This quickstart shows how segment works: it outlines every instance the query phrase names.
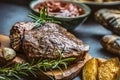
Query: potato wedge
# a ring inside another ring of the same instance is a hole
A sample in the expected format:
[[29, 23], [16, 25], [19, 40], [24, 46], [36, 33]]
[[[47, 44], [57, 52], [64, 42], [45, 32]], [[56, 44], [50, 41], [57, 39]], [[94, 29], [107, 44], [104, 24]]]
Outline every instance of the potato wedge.
[[96, 59], [94, 58], [93, 58], [89, 60], [85, 65], [83, 69], [82, 75], [84, 76], [82, 76], [83, 80], [98, 80], [96, 79], [97, 75], [97, 71], [98, 63]]
[[98, 62], [98, 67], [104, 62], [108, 60], [101, 58], [96, 58]]
[[98, 80], [119, 80], [120, 77], [119, 76], [120, 67], [119, 66], [119, 59], [118, 58], [115, 58], [108, 60], [102, 63], [98, 68]]
[[95, 2], [103, 2], [105, 0], [95, 0]]

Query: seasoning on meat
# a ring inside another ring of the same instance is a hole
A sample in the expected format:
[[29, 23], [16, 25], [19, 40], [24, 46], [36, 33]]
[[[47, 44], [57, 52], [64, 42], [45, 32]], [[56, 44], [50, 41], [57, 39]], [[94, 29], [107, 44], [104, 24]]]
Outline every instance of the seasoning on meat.
[[[68, 32], [67, 31], [67, 30], [60, 26], [56, 24], [52, 23], [44, 23], [46, 24], [42, 25], [38, 28], [31, 30], [26, 30], [23, 35], [23, 31], [21, 35], [22, 36], [24, 37], [22, 38], [18, 38], [18, 36], [16, 41], [16, 37], [12, 36], [17, 34], [12, 32], [15, 32], [14, 31], [13, 27], [11, 30], [12, 34], [11, 32], [10, 38], [15, 42], [11, 42], [11, 45], [13, 45], [13, 47], [17, 46], [17, 43], [15, 46], [14, 44], [19, 41], [17, 41], [18, 39], [21, 43], [22, 40], [22, 48], [27, 56], [29, 60], [34, 60], [32, 59], [39, 60], [41, 58], [57, 59], [59, 56], [58, 50], [62, 51], [63, 55], [62, 53], [62, 58], [74, 57], [78, 60], [83, 60], [84, 58], [84, 57], [88, 51], [89, 50], [89, 46], [80, 40], [78, 39], [72, 34]], [[18, 31], [19, 29], [19, 28], [18, 26], [18, 30], [15, 31]], [[20, 46], [19, 43], [18, 45]]]

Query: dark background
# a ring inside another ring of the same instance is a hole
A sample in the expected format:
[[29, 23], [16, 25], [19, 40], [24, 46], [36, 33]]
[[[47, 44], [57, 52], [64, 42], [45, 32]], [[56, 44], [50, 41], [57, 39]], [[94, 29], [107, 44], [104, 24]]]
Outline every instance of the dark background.
[[[99, 57], [107, 59], [112, 57], [116, 57], [115, 55], [111, 54], [108, 52], [102, 49], [102, 46], [100, 44], [100, 39], [105, 35], [112, 34], [111, 32], [107, 30], [97, 23], [95, 22], [93, 14], [94, 14], [93, 12], [95, 12], [96, 8], [94, 8], [93, 11], [85, 23], [84, 23], [76, 28], [73, 32], [74, 35], [75, 33], [75, 36], [82, 40], [90, 45], [90, 49], [89, 54], [90, 54], [94, 57]], [[32, 12], [30, 8], [29, 9], [29, 4], [30, 0], [0, 0], [0, 34], [9, 35], [9, 32], [11, 28], [14, 23], [22, 21], [32, 21], [27, 15]], [[115, 6], [117, 7], [113, 6], [112, 7], [112, 8], [116, 8], [116, 9], [118, 8], [119, 10], [120, 6], [120, 5]], [[81, 78], [77, 77], [73, 80], [81, 80], [79, 79]]]

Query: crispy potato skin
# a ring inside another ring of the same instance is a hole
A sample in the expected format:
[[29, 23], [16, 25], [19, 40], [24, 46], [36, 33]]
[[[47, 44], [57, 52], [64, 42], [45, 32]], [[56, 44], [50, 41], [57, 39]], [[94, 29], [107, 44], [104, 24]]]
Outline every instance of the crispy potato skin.
[[119, 59], [118, 58], [115, 58], [108, 60], [102, 63], [98, 68], [98, 80], [119, 80], [120, 77], [119, 76], [120, 67], [119, 66]]
[[118, 58], [114, 58], [107, 60], [100, 58], [93, 58], [88, 61], [87, 62], [84, 67], [82, 73], [82, 80], [120, 80], [120, 72], [119, 59]]
[[93, 58], [89, 60], [85, 65], [83, 69], [82, 75], [84, 76], [82, 76], [83, 80], [98, 80], [96, 79], [97, 75], [97, 71], [98, 63], [96, 59], [94, 58]]

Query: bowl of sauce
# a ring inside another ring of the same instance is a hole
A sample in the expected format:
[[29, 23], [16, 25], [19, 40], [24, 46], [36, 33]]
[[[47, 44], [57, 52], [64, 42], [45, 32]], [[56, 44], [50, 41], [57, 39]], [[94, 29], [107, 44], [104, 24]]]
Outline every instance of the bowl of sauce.
[[[82, 4], [66, 0], [35, 0], [37, 1], [32, 1], [30, 4], [30, 8], [35, 12], [39, 14], [40, 10], [43, 10], [45, 6], [46, 8], [47, 6], [47, 10], [48, 16], [55, 16], [53, 17], [57, 20], [60, 20], [62, 22], [62, 26], [63, 26], [68, 29], [73, 29], [79, 24], [82, 23], [83, 20], [89, 15], [91, 11], [89, 7], [84, 4], [80, 3]], [[69, 28], [68, 27], [69, 25]], [[72, 26], [74, 27], [71, 27]]]

